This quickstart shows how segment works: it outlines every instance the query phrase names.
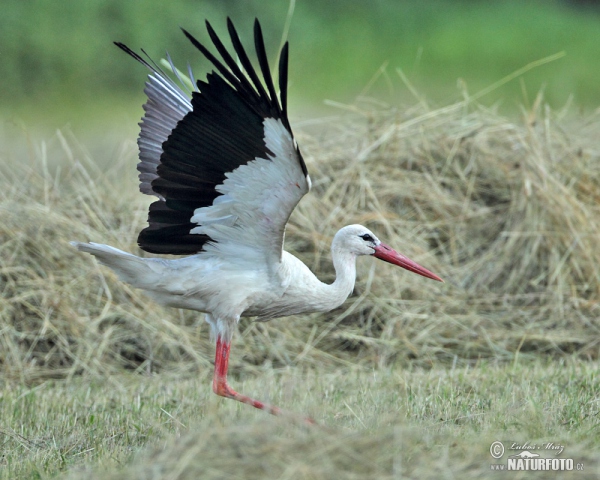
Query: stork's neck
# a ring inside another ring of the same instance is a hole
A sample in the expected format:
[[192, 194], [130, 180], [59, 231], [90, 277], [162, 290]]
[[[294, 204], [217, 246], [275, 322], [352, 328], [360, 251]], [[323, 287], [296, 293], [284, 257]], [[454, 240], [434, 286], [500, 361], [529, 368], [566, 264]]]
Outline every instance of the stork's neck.
[[326, 312], [338, 307], [343, 303], [353, 290], [356, 276], [356, 255], [349, 252], [345, 249], [336, 248], [335, 241], [331, 250], [333, 263], [336, 273], [336, 280], [331, 284], [327, 284], [319, 280], [304, 263], [292, 255], [284, 251], [284, 260], [282, 264], [285, 270], [283, 276], [289, 279], [288, 286], [282, 298], [282, 304], [284, 308], [279, 315], [283, 313], [287, 315], [298, 313], [321, 312]]
[[352, 292], [354, 287], [356, 276], [356, 255], [345, 250], [338, 249], [334, 243], [331, 250], [333, 263], [336, 273], [336, 279], [327, 289], [332, 303], [335, 303], [335, 307], [341, 305]]

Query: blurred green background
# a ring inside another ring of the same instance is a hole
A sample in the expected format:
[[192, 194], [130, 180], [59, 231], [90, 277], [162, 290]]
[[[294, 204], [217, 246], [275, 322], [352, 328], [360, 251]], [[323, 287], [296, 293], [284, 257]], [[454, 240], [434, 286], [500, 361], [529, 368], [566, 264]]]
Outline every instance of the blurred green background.
[[[548, 103], [560, 109], [571, 97], [577, 107], [594, 110], [600, 103], [600, 61], [600, 10], [594, 2], [554, 1], [347, 0], [341, 1], [297, 0], [290, 28], [291, 58], [290, 90], [292, 114], [322, 111], [324, 99], [350, 103], [366, 89], [369, 95], [395, 105], [414, 101], [396, 71], [399, 67], [418, 91], [434, 104], [445, 104], [462, 96], [456, 80], [461, 79], [472, 94], [531, 62], [563, 50], [566, 56], [529, 72], [482, 99], [485, 104], [500, 103], [500, 109], [513, 110], [521, 103], [529, 103], [542, 88]], [[187, 28], [202, 41], [209, 41], [202, 20], [209, 19], [218, 32], [225, 33], [225, 16], [231, 16], [246, 43], [250, 40], [253, 17], [261, 19], [272, 59], [280, 42], [290, 2], [283, 0], [156, 0], [134, 1], [110, 0], [3, 0], [0, 18], [1, 99], [0, 116], [30, 125], [43, 124], [56, 128], [68, 122], [76, 132], [99, 124], [120, 126], [140, 117], [145, 70], [111, 44], [118, 39], [136, 50], [143, 48], [155, 59], [161, 59], [167, 49], [181, 68], [190, 60], [197, 77], [201, 77], [208, 63], [190, 46], [178, 27]], [[384, 64], [386, 72], [374, 78]]]

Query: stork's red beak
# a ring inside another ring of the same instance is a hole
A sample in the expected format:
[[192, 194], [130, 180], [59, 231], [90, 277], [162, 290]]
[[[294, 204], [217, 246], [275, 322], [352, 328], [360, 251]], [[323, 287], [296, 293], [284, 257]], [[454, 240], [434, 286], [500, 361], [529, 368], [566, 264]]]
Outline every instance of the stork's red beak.
[[375, 251], [372, 255], [377, 258], [390, 263], [401, 267], [410, 271], [431, 279], [438, 281], [443, 282], [441, 278], [403, 255], [397, 252], [387, 245], [380, 243], [378, 246], [374, 247]]

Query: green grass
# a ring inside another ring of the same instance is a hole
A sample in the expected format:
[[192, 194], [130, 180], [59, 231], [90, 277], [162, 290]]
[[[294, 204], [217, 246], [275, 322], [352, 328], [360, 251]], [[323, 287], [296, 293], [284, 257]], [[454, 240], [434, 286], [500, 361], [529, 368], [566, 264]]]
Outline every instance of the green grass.
[[332, 372], [264, 368], [231, 381], [241, 392], [269, 399], [287, 409], [312, 415], [320, 425], [308, 427], [286, 418], [274, 419], [262, 412], [212, 395], [208, 370], [198, 376], [161, 374], [157, 376], [119, 375], [103, 378], [75, 378], [68, 381], [49, 381], [30, 387], [5, 381], [2, 386], [0, 405], [2, 449], [0, 478], [49, 478], [69, 468], [72, 478], [126, 478], [403, 478], [433, 478], [444, 473], [459, 478], [514, 478], [489, 471], [493, 461], [488, 450], [493, 441], [503, 441], [507, 449], [511, 442], [552, 443], [565, 446], [560, 458], [571, 458], [585, 466], [584, 472], [573, 472], [572, 478], [593, 478], [600, 473], [600, 407], [598, 400], [600, 366], [567, 359], [559, 362], [534, 361], [500, 365], [482, 362], [469, 368], [398, 369], [387, 368], [371, 371], [353, 367]]

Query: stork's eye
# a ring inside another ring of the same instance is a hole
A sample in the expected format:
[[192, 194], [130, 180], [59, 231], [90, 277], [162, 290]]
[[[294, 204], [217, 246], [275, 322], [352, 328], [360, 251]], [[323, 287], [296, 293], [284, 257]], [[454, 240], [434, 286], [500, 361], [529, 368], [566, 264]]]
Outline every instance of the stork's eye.
[[360, 236], [360, 238], [361, 238], [365, 241], [369, 242], [373, 242], [374, 240], [374, 238], [369, 234], [365, 234]]

